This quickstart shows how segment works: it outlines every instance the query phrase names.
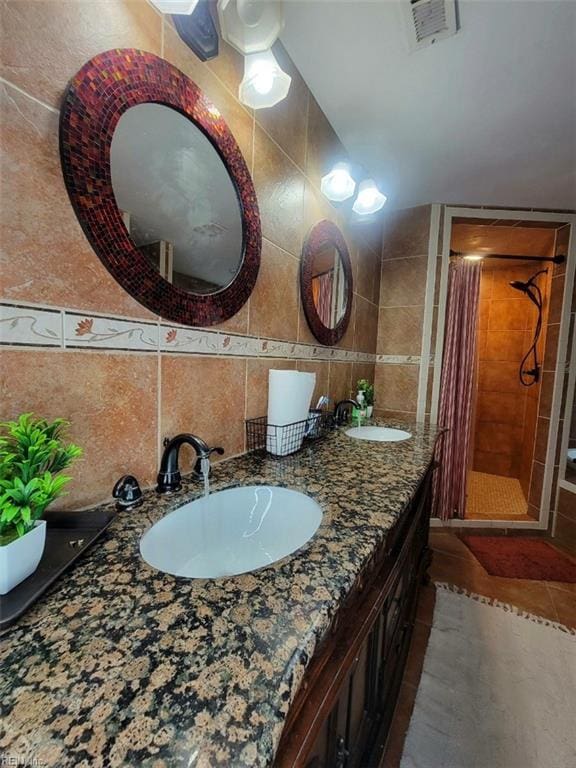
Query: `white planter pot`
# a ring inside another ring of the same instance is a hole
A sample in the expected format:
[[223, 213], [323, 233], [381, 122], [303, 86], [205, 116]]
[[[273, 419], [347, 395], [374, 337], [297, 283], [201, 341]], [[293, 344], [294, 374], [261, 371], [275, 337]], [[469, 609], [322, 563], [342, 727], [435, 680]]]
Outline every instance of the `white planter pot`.
[[369, 405], [371, 406], [367, 406], [366, 411], [367, 417], [370, 418], [372, 417], [373, 411], [373, 405]]
[[35, 523], [34, 527], [28, 533], [4, 546], [0, 546], [0, 595], [6, 594], [35, 571], [41, 559], [44, 550], [46, 537], [46, 521], [40, 520]]

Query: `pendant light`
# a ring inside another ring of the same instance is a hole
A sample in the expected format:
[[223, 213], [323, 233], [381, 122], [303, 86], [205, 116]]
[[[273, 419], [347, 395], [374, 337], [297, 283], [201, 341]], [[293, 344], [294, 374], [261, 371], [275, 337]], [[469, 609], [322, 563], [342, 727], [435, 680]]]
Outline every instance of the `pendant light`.
[[383, 207], [387, 199], [378, 189], [373, 179], [365, 179], [359, 185], [358, 194], [352, 208], [354, 212], [360, 215], [367, 215], [375, 213]]
[[245, 63], [244, 76], [239, 88], [239, 98], [241, 102], [254, 109], [271, 107], [285, 98], [288, 93], [291, 82], [291, 77], [281, 69], [271, 50], [245, 56]]
[[356, 187], [356, 183], [350, 174], [347, 163], [339, 162], [334, 166], [332, 170], [321, 179], [321, 191], [326, 198], [334, 202], [341, 202], [351, 197], [354, 193]]
[[152, 4], [163, 14], [177, 15], [179, 14], [188, 15], [192, 14], [197, 5], [200, 0], [151, 0]]

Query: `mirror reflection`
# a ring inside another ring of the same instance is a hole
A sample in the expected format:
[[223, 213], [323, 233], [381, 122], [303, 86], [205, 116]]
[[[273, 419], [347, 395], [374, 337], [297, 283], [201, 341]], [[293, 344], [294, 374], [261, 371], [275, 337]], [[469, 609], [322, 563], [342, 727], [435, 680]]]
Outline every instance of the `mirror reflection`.
[[135, 244], [166, 280], [179, 288], [194, 294], [211, 294], [226, 288], [234, 279], [242, 264], [243, 254], [242, 212], [235, 188], [226, 168], [210, 141], [191, 120], [169, 107], [160, 104], [146, 103], [129, 108], [120, 118], [112, 139], [110, 160], [113, 192], [127, 228]]
[[346, 312], [347, 294], [346, 278], [341, 257], [337, 249], [332, 245], [327, 245], [313, 254], [312, 262], [312, 294], [315, 307], [319, 317], [324, 326], [331, 329], [335, 328], [341, 320]]

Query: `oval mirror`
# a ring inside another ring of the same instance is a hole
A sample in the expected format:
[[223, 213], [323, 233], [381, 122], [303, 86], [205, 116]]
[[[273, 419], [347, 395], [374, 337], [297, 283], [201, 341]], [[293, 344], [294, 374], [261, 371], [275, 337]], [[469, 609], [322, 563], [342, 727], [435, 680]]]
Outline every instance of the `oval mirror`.
[[157, 315], [183, 324], [205, 326], [220, 323], [234, 315], [248, 299], [256, 281], [260, 260], [261, 235], [259, 213], [253, 183], [237, 143], [217, 108], [185, 74], [156, 55], [124, 48], [96, 55], [76, 74], [65, 95], [60, 124], [60, 148], [64, 178], [73, 207], [92, 246], [108, 270], [131, 295]]
[[300, 280], [302, 301], [308, 323], [315, 337], [324, 344], [333, 345], [343, 337], [349, 323], [353, 294], [352, 273], [348, 249], [342, 233], [332, 221], [324, 220], [315, 225], [309, 233], [304, 246], [301, 262]]

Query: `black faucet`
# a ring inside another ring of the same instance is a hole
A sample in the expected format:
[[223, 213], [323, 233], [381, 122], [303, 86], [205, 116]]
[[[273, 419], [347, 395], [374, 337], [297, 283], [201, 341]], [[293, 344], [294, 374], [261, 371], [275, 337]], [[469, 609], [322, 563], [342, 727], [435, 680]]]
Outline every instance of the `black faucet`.
[[340, 401], [336, 404], [334, 412], [334, 421], [336, 426], [341, 426], [347, 422], [347, 406], [351, 406], [360, 409], [360, 406], [356, 400], [350, 399], [347, 399]]
[[157, 479], [156, 492], [161, 493], [175, 492], [181, 489], [181, 474], [179, 470], [178, 461], [180, 447], [185, 443], [191, 445], [195, 450], [198, 457], [194, 466], [194, 472], [198, 477], [202, 477], [208, 461], [207, 471], [209, 472], [209, 457], [214, 451], [220, 455], [224, 454], [224, 449], [220, 447], [210, 448], [204, 440], [192, 434], [184, 433], [178, 435], [171, 439], [166, 438], [164, 442], [164, 450]]

